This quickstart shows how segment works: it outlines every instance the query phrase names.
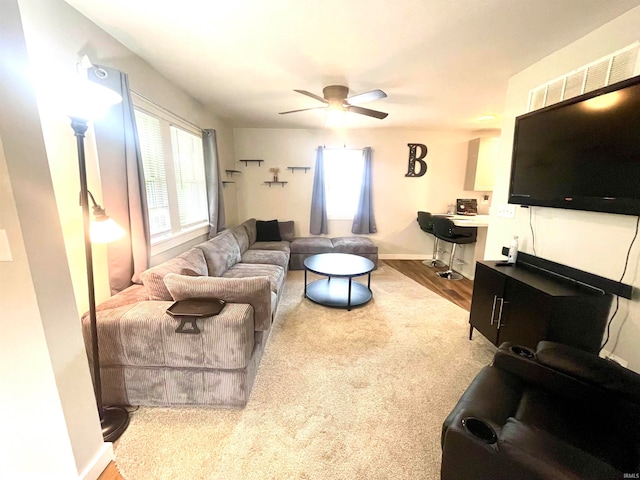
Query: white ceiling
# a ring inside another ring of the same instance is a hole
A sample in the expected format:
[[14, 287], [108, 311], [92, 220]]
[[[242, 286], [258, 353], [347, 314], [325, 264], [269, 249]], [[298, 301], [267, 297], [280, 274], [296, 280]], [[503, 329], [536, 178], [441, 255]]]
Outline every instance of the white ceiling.
[[325, 126], [322, 110], [281, 115], [277, 112], [319, 106], [319, 101], [292, 91], [299, 88], [322, 96], [322, 87], [332, 84], [347, 85], [352, 95], [380, 88], [389, 96], [361, 106], [390, 113], [384, 120], [348, 113], [348, 127], [398, 127], [474, 129], [500, 127], [500, 120], [480, 123], [475, 119], [484, 114], [500, 114], [509, 77], [639, 4], [640, 0], [215, 0], [65, 0], [179, 86], [237, 127], [318, 128]]

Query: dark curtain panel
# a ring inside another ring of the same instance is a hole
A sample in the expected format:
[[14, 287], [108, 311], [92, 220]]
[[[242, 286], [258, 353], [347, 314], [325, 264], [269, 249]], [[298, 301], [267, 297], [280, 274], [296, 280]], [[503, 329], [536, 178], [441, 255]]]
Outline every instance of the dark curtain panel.
[[328, 234], [328, 227], [326, 207], [326, 201], [323, 152], [323, 146], [318, 146], [317, 151], [311, 204], [310, 225], [310, 233], [315, 235]]
[[376, 233], [377, 229], [373, 210], [372, 193], [372, 150], [370, 146], [363, 149], [364, 162], [363, 169], [363, 176], [358, 206], [352, 227], [352, 233], [359, 234], [367, 234]]
[[213, 237], [219, 232], [225, 228], [226, 223], [222, 183], [217, 146], [216, 130], [212, 129], [205, 129], [203, 132], [203, 148], [207, 193], [210, 229], [209, 238]]
[[127, 231], [127, 235], [122, 239], [108, 244], [107, 249], [110, 286], [113, 295], [134, 283], [141, 283], [140, 274], [149, 267], [150, 253], [150, 233], [147, 214], [146, 188], [144, 178], [143, 166], [128, 79], [125, 73], [107, 67], [95, 66], [87, 71], [90, 79], [119, 93], [123, 99], [122, 103], [111, 108], [107, 116], [94, 124], [103, 197], [102, 201], [108, 215]]

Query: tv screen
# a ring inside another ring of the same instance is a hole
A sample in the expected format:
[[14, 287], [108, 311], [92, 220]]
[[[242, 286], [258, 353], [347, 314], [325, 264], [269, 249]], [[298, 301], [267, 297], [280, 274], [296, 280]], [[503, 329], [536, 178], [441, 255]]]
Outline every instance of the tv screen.
[[640, 215], [640, 75], [609, 86], [524, 115], [516, 117], [509, 195], [509, 203], [635, 215]]

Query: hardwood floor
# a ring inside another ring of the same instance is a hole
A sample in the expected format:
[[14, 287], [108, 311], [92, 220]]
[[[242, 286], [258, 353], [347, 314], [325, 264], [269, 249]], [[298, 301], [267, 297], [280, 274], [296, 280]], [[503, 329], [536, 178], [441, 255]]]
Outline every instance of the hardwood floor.
[[114, 462], [110, 462], [110, 463], [104, 471], [99, 477], [98, 480], [126, 480], [121, 475], [116, 466]]
[[[442, 269], [436, 269], [425, 266], [420, 260], [380, 260], [384, 263], [395, 269], [439, 295], [468, 311], [470, 310], [471, 298], [473, 286], [473, 281], [465, 278], [458, 281], [450, 281], [437, 276], [436, 272]], [[100, 476], [98, 480], [126, 480], [121, 475], [113, 461]]]
[[441, 278], [436, 273], [445, 269], [437, 269], [429, 267], [423, 264], [421, 260], [383, 260], [381, 261], [390, 266], [439, 295], [466, 310], [470, 312], [471, 299], [473, 287], [473, 281], [466, 278], [456, 281], [452, 281]]

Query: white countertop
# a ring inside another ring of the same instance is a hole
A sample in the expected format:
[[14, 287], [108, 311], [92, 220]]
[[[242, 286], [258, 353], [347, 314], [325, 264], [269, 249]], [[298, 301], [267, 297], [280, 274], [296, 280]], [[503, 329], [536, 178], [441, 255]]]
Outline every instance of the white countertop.
[[462, 227], [466, 226], [471, 227], [488, 227], [489, 223], [490, 215], [453, 215], [441, 214], [451, 219], [456, 226], [460, 226]]

